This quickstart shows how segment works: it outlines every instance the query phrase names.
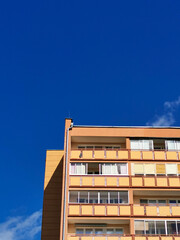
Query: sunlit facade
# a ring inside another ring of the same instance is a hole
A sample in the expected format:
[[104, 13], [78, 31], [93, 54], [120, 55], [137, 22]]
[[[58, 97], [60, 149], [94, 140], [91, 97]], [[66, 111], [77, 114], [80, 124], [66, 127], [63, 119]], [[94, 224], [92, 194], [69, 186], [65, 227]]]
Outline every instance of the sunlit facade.
[[44, 203], [43, 208], [42, 240], [143, 240], [180, 240], [180, 128], [131, 127], [78, 126], [73, 126], [72, 119], [66, 119], [65, 130], [64, 151], [47, 151], [45, 177]]

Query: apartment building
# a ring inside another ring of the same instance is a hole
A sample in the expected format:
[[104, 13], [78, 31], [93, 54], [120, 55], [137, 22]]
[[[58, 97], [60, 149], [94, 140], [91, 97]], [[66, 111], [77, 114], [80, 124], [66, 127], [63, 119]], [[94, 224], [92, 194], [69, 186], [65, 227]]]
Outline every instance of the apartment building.
[[172, 127], [137, 127], [95, 126], [79, 126], [73, 125], [72, 119], [66, 119], [65, 128], [64, 151], [47, 151], [44, 190], [43, 216], [42, 223], [42, 240], [180, 240], [180, 128]]

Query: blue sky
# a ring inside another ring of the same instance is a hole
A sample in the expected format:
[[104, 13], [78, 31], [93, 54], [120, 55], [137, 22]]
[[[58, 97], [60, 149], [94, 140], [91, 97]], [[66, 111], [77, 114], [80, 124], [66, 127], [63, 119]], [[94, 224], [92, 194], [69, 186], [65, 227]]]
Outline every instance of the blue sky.
[[0, 209], [0, 227], [2, 240], [31, 239], [39, 239], [40, 211], [42, 207], [45, 154], [46, 149], [63, 149], [64, 121], [65, 117], [72, 117], [75, 124], [118, 125], [174, 125], [179, 126], [180, 84], [180, 1], [152, 1], [148, 0], [132, 1], [109, 1], [103, 0], [79, 1], [49, 1], [45, 0], [19, 1], [1, 1], [0, 12], [0, 25], [1, 29], [0, 46], [0, 107], [1, 111], [0, 126], [0, 142], [1, 164], [0, 186], [1, 190]]

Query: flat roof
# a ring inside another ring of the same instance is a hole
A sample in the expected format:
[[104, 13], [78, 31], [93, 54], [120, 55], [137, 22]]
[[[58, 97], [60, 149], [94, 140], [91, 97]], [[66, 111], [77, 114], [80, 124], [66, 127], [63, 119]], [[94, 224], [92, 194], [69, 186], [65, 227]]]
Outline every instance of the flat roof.
[[180, 127], [172, 126], [110, 126], [94, 125], [73, 125], [73, 127], [88, 128], [148, 128], [152, 129], [150, 128], [154, 129], [156, 128], [159, 129], [180, 129]]

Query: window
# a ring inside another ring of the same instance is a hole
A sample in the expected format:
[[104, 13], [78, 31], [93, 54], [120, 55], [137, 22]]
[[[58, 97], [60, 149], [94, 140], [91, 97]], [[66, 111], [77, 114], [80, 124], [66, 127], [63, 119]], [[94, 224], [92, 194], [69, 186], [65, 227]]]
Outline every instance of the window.
[[95, 233], [96, 235], [100, 235], [103, 234], [103, 229], [101, 229], [97, 228], [96, 230], [95, 228]]
[[123, 229], [121, 228], [116, 228], [115, 230], [115, 234], [119, 234], [117, 235], [121, 234], [119, 235], [123, 234]]
[[127, 164], [123, 164], [111, 163], [106, 163], [102, 164], [102, 174], [107, 175], [127, 175]]
[[118, 198], [118, 192], [110, 192], [110, 203], [119, 203]]
[[94, 146], [90, 145], [88, 146], [84, 145], [80, 145], [79, 144], [78, 149], [86, 150], [85, 149], [93, 150], [97, 150], [108, 149], [106, 150], [111, 149], [119, 149], [122, 147], [119, 145], [111, 145], [107, 146], [103, 145], [98, 145]]
[[102, 228], [96, 227], [95, 229], [94, 227], [88, 228], [90, 227], [86, 228], [84, 227], [82, 228], [76, 228], [76, 234], [83, 234], [90, 235], [94, 234], [99, 235], [104, 234], [111, 235], [115, 234], [116, 235], [122, 235], [123, 233], [123, 228], [111, 228], [113, 227], [109, 228], [104, 227]]
[[146, 199], [140, 199], [140, 204], [148, 204], [148, 200]]
[[88, 163], [87, 165], [88, 171], [87, 169], [87, 174], [100, 174], [99, 169], [99, 164], [97, 163]]
[[82, 227], [81, 229], [79, 228], [76, 229], [76, 234], [84, 234], [84, 229]]
[[166, 174], [169, 175], [177, 175], [177, 164], [166, 164]]
[[85, 229], [85, 234], [90, 234], [88, 235], [93, 234], [93, 229]]
[[128, 197], [128, 191], [124, 191], [120, 192], [116, 191], [99, 191], [101, 192], [95, 191], [73, 191], [69, 191], [69, 203], [83, 203], [88, 204], [86, 203], [93, 204], [126, 204], [129, 202]]
[[98, 203], [98, 192], [95, 192], [91, 191], [93, 192], [89, 192], [89, 203]]
[[133, 163], [131, 164], [132, 168], [132, 175], [163, 175], [172, 176], [176, 176], [180, 174], [180, 166], [179, 164], [175, 164], [169, 163], [163, 164], [159, 163], [155, 164], [151, 163], [153, 164], [145, 163], [146, 164], [140, 163]]
[[166, 234], [165, 225], [165, 221], [156, 221], [156, 234], [160, 234], [161, 235]]
[[106, 233], [109, 234], [113, 234], [114, 233], [114, 229], [112, 228], [113, 229], [110, 228], [106, 230]]
[[100, 193], [100, 203], [105, 204], [109, 203], [108, 202], [108, 192], [103, 191], [101, 192]]
[[70, 166], [70, 174], [75, 175], [81, 175], [86, 174], [86, 163], [71, 163]]
[[119, 199], [120, 199], [119, 203], [128, 203], [128, 192], [120, 192], [119, 195]]
[[80, 191], [79, 194], [79, 203], [88, 203], [88, 192], [84, 191]]
[[145, 222], [145, 233], [148, 234], [155, 234], [155, 222], [153, 221], [147, 221], [149, 222]]
[[135, 234], [147, 234], [166, 235], [170, 234], [175, 235], [180, 233], [180, 221], [172, 221], [166, 220], [168, 221], [144, 220], [135, 220]]
[[134, 150], [152, 150], [153, 148], [153, 140], [131, 140], [131, 149]]
[[144, 221], [142, 220], [137, 220], [134, 222], [135, 226], [135, 234], [144, 234]]
[[168, 221], [167, 224], [167, 234], [176, 234], [177, 231], [176, 226], [176, 222], [174, 221]]
[[69, 203], [79, 203], [78, 192], [79, 191], [70, 191], [69, 194]]
[[179, 151], [180, 149], [180, 141], [174, 140], [166, 140], [166, 149], [169, 151]]

